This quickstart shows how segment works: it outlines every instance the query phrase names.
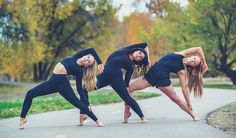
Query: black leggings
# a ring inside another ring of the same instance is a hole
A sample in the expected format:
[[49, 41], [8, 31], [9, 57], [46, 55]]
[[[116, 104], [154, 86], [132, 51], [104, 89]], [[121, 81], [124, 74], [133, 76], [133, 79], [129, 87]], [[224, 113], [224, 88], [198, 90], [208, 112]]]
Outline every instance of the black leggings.
[[25, 118], [26, 115], [32, 103], [33, 98], [44, 95], [46, 95], [58, 92], [61, 95], [74, 106], [81, 110], [86, 114], [92, 119], [95, 121], [97, 120], [96, 116], [90, 111], [89, 110], [87, 106], [77, 98], [69, 82], [69, 81], [64, 74], [52, 74], [49, 80], [40, 84], [27, 92], [23, 105], [20, 117]]
[[[124, 101], [132, 108], [134, 112], [138, 114], [141, 119], [144, 116], [139, 106], [135, 100], [130, 96], [127, 90], [125, 81], [122, 78], [122, 74], [118, 73], [114, 76], [103, 73], [97, 76], [97, 89], [99, 89], [108, 85], [112, 85], [111, 86]], [[85, 112], [81, 111], [80, 111], [82, 115]], [[85, 92], [87, 92], [86, 89]], [[117, 75], [118, 74], [120, 75]]]

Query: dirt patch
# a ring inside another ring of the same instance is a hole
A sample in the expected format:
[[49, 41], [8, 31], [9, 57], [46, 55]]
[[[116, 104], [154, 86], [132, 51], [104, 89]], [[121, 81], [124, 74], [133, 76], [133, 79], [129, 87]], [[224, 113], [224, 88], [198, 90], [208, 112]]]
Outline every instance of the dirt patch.
[[228, 105], [222, 107], [213, 112], [209, 115], [207, 119], [208, 123], [209, 124], [213, 126], [218, 129], [228, 132], [232, 134], [236, 134], [236, 102], [235, 102]]

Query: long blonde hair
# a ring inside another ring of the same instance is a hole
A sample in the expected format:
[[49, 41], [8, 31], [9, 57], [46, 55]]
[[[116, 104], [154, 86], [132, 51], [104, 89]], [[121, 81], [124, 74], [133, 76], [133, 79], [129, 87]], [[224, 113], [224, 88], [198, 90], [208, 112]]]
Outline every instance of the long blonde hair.
[[203, 80], [202, 82], [203, 74], [202, 64], [200, 61], [200, 64], [198, 66], [194, 67], [193, 67], [189, 65], [186, 66], [187, 71], [188, 85], [190, 94], [193, 88], [194, 93], [194, 97], [201, 97], [203, 94]]
[[95, 60], [94, 62], [91, 66], [90, 64], [89, 66], [84, 68], [83, 71], [83, 77], [82, 81], [85, 89], [89, 91], [94, 90], [96, 88], [97, 78], [96, 80], [97, 70], [97, 63]]

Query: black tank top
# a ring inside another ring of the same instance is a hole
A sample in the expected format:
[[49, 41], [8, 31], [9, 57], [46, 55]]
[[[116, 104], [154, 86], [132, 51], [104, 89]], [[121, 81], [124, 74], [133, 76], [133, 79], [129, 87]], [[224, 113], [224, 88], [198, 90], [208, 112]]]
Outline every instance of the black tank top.
[[169, 79], [171, 72], [176, 73], [179, 71], [184, 69], [183, 61], [182, 61], [184, 57], [185, 56], [183, 56], [179, 54], [172, 53], [168, 54], [164, 56], [158, 61], [154, 64], [154, 66], [149, 70], [152, 70], [152, 72], [160, 77], [160, 76], [163, 77], [168, 77]]

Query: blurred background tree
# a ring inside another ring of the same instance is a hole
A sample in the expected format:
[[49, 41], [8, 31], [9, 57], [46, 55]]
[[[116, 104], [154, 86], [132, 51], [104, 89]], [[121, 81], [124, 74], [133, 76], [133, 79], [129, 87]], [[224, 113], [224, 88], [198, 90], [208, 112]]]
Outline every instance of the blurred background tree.
[[207, 63], [209, 64], [209, 70], [207, 75], [213, 77], [224, 74], [231, 80], [233, 84], [236, 84], [236, 54], [236, 33], [235, 35], [236, 27], [236, 0], [226, 0], [222, 1], [212, 0], [204, 1], [206, 0], [189, 0], [187, 7], [181, 7], [179, 3], [174, 2], [167, 0], [151, 0], [147, 1], [143, 0], [137, 0], [137, 2], [145, 2], [151, 16], [153, 20], [154, 24], [151, 30], [147, 32], [145, 31], [141, 33], [142, 37], [142, 40], [146, 41], [150, 44], [151, 57], [158, 57], [170, 52], [177, 51], [181, 50], [186, 48], [199, 46], [203, 48], [206, 54]]
[[133, 6], [145, 3], [147, 11], [141, 13], [138, 9], [134, 10], [131, 14], [123, 18], [123, 20], [119, 20], [116, 15], [120, 8], [114, 6], [112, 0], [45, 0], [39, 1], [23, 0], [19, 1], [15, 0], [0, 0], [0, 52], [2, 53], [0, 57], [0, 74], [8, 74], [16, 80], [43, 80], [47, 79], [52, 70], [53, 66], [63, 57], [72, 55], [83, 48], [92, 47], [96, 48], [104, 63], [109, 54], [121, 47], [140, 42], [147, 42], [150, 50], [150, 56], [153, 63], [165, 54], [176, 51], [198, 46], [202, 47], [206, 55], [207, 62], [209, 66], [209, 70], [205, 75], [210, 77], [225, 76], [229, 77], [232, 82], [236, 85], [236, 49], [236, 27], [236, 0], [226, 0], [222, 1], [214, 0], [189, 0], [187, 5], [181, 7], [180, 3], [169, 0], [134, 0]]
[[[54, 65], [62, 56], [66, 56], [75, 52], [81, 49], [83, 45], [96, 38], [102, 33], [106, 32], [106, 28], [110, 28], [110, 17], [113, 16], [110, 2], [103, 0], [96, 1], [90, 0], [83, 1], [55, 0], [44, 0], [40, 1], [22, 0], [21, 1], [15, 0], [11, 1], [5, 0], [1, 2], [1, 14], [5, 15], [1, 17], [1, 29], [2, 27], [1, 35], [6, 48], [7, 46], [13, 54], [9, 61], [4, 59], [3, 67], [7, 70], [5, 72], [16, 78], [21, 76], [23, 72], [26, 73], [24, 67], [33, 67], [33, 77], [35, 81], [47, 79]], [[15, 70], [16, 65], [20, 69]], [[18, 66], [14, 63], [20, 64]]]

